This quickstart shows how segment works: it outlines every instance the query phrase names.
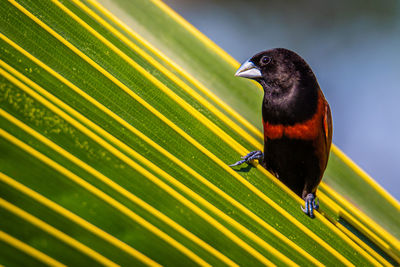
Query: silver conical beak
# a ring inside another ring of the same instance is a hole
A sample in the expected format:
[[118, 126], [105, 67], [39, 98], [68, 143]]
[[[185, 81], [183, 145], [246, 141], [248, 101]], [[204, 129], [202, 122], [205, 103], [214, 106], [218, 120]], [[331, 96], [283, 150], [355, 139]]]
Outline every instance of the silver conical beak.
[[235, 74], [235, 76], [240, 77], [252, 79], [256, 78], [260, 78], [262, 77], [262, 73], [261, 72], [251, 61], [247, 60], [241, 65]]

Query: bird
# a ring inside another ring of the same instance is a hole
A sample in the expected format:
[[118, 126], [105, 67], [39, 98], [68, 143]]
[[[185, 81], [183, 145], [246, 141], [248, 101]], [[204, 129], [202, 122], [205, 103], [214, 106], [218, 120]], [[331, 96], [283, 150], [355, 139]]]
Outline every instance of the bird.
[[322, 179], [328, 161], [332, 138], [332, 119], [330, 107], [311, 68], [302, 57], [290, 50], [283, 48], [275, 48], [258, 53], [243, 63], [236, 72], [235, 76], [256, 80], [262, 87], [264, 91], [262, 105], [262, 121], [264, 133], [264, 151], [253, 151], [242, 157], [243, 159], [229, 166], [233, 167], [245, 163], [251, 164], [255, 160], [304, 200], [305, 204], [301, 208], [305, 214], [312, 218], [315, 218], [314, 211], [319, 209], [319, 203], [316, 194], [317, 188]]

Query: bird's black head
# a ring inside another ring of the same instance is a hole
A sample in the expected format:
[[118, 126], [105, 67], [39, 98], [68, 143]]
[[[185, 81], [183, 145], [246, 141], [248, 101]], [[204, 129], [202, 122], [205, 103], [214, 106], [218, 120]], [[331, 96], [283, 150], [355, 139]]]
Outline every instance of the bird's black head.
[[270, 116], [279, 116], [278, 120], [285, 118], [289, 121], [293, 122], [295, 118], [306, 117], [315, 110], [317, 100], [319, 87], [316, 79], [309, 65], [298, 55], [294, 52], [283, 48], [277, 48], [261, 52], [255, 55], [241, 65], [235, 75], [239, 77], [253, 79], [261, 84], [265, 92], [264, 99], [264, 105]]
[[241, 77], [253, 79], [259, 82], [265, 90], [271, 91], [276, 94], [284, 93], [299, 84], [301, 80], [307, 79], [316, 80], [311, 69], [305, 61], [298, 55], [294, 52], [283, 48], [277, 48], [261, 52], [255, 55], [241, 65], [235, 75]]

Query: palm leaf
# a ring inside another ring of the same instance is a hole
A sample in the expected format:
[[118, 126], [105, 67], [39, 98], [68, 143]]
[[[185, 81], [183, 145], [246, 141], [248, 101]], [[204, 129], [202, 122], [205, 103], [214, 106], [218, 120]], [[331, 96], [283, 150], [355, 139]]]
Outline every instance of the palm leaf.
[[[252, 82], [232, 78], [237, 63], [161, 2], [143, 0], [107, 3], [107, 10], [94, 0], [48, 1], [10, 1], [0, 4], [0, 92], [1, 110], [0, 213], [0, 264], [11, 265], [47, 264], [52, 265], [209, 265], [306, 265], [310, 264], [385, 265], [399, 261], [399, 204], [334, 148], [321, 194], [321, 212], [314, 221], [303, 215], [299, 207], [301, 200], [260, 166], [234, 170], [226, 166], [241, 155], [261, 146], [262, 137], [259, 127], [261, 91]], [[370, 218], [380, 218], [379, 225]]]

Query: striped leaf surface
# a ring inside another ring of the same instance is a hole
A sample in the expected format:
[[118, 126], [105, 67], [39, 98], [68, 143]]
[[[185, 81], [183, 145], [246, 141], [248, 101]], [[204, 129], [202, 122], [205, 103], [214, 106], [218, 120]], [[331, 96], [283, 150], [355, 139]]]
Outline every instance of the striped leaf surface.
[[7, 266], [34, 265], [168, 265], [172, 266], [209, 265], [388, 265], [399, 261], [399, 204], [382, 190], [334, 147], [325, 181], [320, 190], [321, 210], [313, 221], [300, 211], [301, 200], [262, 168], [249, 166], [233, 170], [227, 166], [244, 153], [261, 147], [262, 137], [259, 127], [261, 91], [254, 83], [233, 77], [237, 63], [161, 2], [144, 0], [105, 2], [100, 4], [93, 0], [46, 1], [12, 0], [0, 2], [0, 152], [0, 264]]

